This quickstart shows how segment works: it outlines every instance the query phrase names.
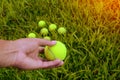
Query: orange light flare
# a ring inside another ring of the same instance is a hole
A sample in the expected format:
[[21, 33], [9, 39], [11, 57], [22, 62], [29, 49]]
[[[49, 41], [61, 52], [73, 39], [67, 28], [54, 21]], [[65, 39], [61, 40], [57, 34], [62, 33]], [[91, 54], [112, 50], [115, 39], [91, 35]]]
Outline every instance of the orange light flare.
[[[102, 21], [103, 23], [103, 25], [107, 23], [108, 24], [113, 22], [114, 24], [114, 26], [110, 25], [110, 26], [115, 28], [116, 29], [120, 29], [120, 0], [73, 0], [73, 3], [71, 4], [74, 4], [73, 7], [77, 7], [76, 9], [72, 11], [73, 14], [72, 15], [74, 20], [78, 19], [80, 15], [81, 16], [85, 18], [84, 19], [90, 18], [89, 17], [94, 19], [94, 21]], [[76, 6], [77, 5], [79, 6]]]
[[113, 18], [113, 20], [119, 17], [120, 19], [120, 0], [77, 0], [78, 2], [79, 7], [81, 7], [81, 5], [85, 4], [87, 5], [83, 7], [86, 8], [88, 8], [90, 12], [94, 14], [94, 13], [98, 14], [103, 13], [109, 14], [108, 15]]
[[105, 3], [106, 3], [104, 7], [104, 8], [106, 11], [110, 11], [111, 13], [112, 18], [111, 19], [113, 20], [120, 19], [120, 0], [105, 0], [104, 4]]
[[[108, 15], [107, 18], [111, 23], [114, 22], [115, 22], [113, 27], [111, 28], [112, 30], [110, 31], [115, 32], [117, 32], [115, 31], [119, 29], [120, 30], [120, 0], [105, 0], [103, 1], [104, 5], [103, 8], [103, 12], [105, 12], [106, 15]], [[120, 33], [120, 31], [118, 32]], [[105, 14], [103, 14], [103, 15], [104, 15]]]

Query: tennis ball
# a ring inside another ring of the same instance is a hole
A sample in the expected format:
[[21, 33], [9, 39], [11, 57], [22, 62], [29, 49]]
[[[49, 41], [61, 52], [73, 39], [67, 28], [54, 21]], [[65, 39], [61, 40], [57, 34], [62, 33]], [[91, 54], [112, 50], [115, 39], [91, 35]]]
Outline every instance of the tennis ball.
[[45, 57], [49, 60], [53, 60], [57, 59], [64, 60], [66, 56], [67, 52], [66, 46], [61, 42], [60, 41], [56, 41], [56, 44], [52, 46], [46, 46], [45, 48], [45, 52], [44, 50], [45, 54]]
[[61, 34], [65, 34], [66, 33], [66, 29], [64, 27], [60, 27], [58, 30], [58, 33]]
[[38, 22], [38, 26], [41, 27], [42, 27], [46, 26], [46, 22], [42, 20]]
[[49, 36], [45, 36], [44, 39], [48, 40], [52, 40], [51, 39]]
[[56, 24], [50, 24], [49, 26], [49, 30], [52, 31], [53, 31], [57, 28]]
[[36, 34], [34, 33], [29, 33], [28, 36], [28, 38], [36, 38]]
[[48, 34], [48, 29], [46, 28], [42, 28], [40, 32], [41, 34], [46, 35]]

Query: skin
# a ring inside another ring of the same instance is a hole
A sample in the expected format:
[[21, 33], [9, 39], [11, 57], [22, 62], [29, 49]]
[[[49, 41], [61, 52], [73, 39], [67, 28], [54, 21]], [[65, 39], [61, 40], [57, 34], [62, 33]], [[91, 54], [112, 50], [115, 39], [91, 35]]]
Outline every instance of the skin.
[[38, 56], [40, 52], [44, 51], [44, 46], [48, 45], [49, 46], [55, 45], [56, 43], [55, 41], [51, 41], [43, 39], [33, 38], [22, 38], [24, 39], [12, 40], [0, 40], [0, 67], [15, 67], [26, 70], [36, 69], [43, 68], [53, 68], [58, 67], [62, 65], [63, 65], [63, 61], [57, 59], [53, 61], [48, 61]]

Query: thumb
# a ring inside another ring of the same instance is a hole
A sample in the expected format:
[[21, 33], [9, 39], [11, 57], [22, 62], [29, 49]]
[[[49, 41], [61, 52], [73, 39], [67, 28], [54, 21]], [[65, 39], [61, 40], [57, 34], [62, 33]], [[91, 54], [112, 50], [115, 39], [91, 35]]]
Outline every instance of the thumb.
[[51, 68], [61, 66], [63, 63], [64, 62], [59, 60], [49, 61], [43, 61], [38, 59], [38, 60], [33, 59], [28, 57], [27, 57], [23, 60], [22, 61], [19, 65], [16, 66], [19, 68], [29, 70], [33, 69], [46, 68]]

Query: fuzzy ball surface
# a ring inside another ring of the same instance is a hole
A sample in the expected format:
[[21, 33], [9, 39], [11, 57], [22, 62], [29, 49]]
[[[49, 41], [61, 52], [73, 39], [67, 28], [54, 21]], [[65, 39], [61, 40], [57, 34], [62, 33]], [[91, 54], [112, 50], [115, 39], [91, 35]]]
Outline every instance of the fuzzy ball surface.
[[60, 27], [58, 30], [58, 33], [61, 34], [65, 34], [66, 33], [66, 29], [64, 27]]
[[44, 39], [48, 40], [52, 40], [51, 39], [49, 36], [45, 36]]
[[57, 29], [57, 25], [55, 24], [50, 24], [49, 26], [49, 30], [52, 31], [56, 30]]
[[28, 36], [28, 38], [36, 38], [36, 34], [34, 33], [29, 33]]
[[41, 27], [42, 27], [46, 26], [46, 22], [42, 20], [38, 22], [38, 26]]
[[47, 35], [48, 33], [48, 29], [46, 28], [42, 28], [40, 32], [42, 35]]
[[66, 48], [65, 44], [61, 43], [63, 42], [57, 41], [55, 45], [51, 46], [46, 46], [45, 48], [45, 52], [44, 50], [46, 58], [49, 60], [53, 60], [57, 59], [64, 60], [66, 56], [67, 52], [67, 48]]

